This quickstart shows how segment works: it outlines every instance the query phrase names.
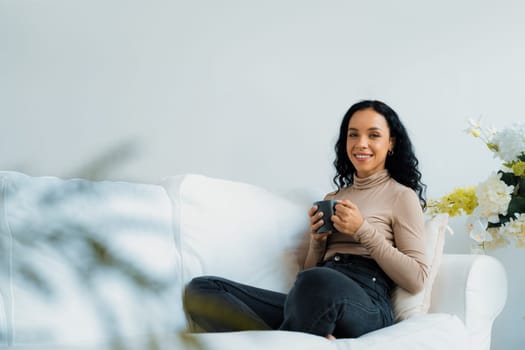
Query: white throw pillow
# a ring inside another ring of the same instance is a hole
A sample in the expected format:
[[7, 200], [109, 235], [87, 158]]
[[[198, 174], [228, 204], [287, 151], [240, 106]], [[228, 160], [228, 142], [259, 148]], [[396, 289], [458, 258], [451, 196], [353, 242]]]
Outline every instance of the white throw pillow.
[[250, 285], [282, 292], [288, 292], [299, 269], [298, 256], [298, 246], [308, 229], [308, 203], [291, 200], [256, 186], [248, 184], [212, 178], [200, 175], [190, 174], [166, 178], [163, 183], [173, 204], [173, 222], [176, 245], [181, 257], [182, 275], [182, 287], [194, 277], [204, 275], [216, 275]]
[[409, 318], [416, 315], [427, 313], [430, 305], [432, 286], [438, 271], [443, 253], [444, 241], [444, 237], [448, 222], [448, 214], [439, 214], [425, 221], [425, 242], [426, 258], [429, 269], [429, 275], [426, 280], [423, 290], [415, 294], [411, 294], [401, 287], [395, 287], [392, 294], [392, 299], [395, 318], [396, 322]]

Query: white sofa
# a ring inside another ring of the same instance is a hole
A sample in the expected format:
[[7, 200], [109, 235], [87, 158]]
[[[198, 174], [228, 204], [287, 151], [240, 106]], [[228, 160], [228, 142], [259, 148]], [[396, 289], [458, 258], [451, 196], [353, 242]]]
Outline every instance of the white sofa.
[[[356, 339], [338, 339], [334, 341], [303, 333], [279, 331], [254, 331], [219, 333], [185, 333], [187, 322], [181, 306], [181, 290], [191, 278], [201, 275], [218, 275], [250, 284], [285, 292], [291, 285], [305, 251], [307, 222], [306, 213], [312, 202], [324, 194], [298, 189], [284, 194], [273, 193], [256, 186], [197, 175], [185, 175], [166, 178], [158, 184], [145, 184], [111, 181], [64, 180], [53, 177], [33, 177], [15, 172], [0, 172], [0, 347], [51, 349], [110, 349], [116, 339], [127, 349], [292, 349], [489, 349], [492, 324], [506, 303], [507, 283], [504, 268], [495, 258], [481, 255], [443, 255], [432, 287], [429, 313], [413, 312], [393, 326], [373, 332]], [[135, 267], [154, 281], [137, 278], [130, 284]], [[137, 285], [153, 287], [137, 289]], [[119, 257], [117, 264], [111, 257]]]

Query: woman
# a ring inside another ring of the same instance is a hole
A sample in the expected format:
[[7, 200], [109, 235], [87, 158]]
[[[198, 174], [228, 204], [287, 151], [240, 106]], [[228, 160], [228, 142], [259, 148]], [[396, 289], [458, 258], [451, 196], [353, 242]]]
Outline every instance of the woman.
[[[327, 217], [314, 206], [309, 210], [310, 222], [310, 244], [303, 271], [299, 274], [288, 295], [253, 287], [216, 277], [200, 277], [192, 280], [186, 289], [184, 301], [186, 312], [195, 323], [206, 331], [228, 331], [254, 329], [276, 329], [307, 332], [332, 339], [336, 337], [355, 337], [392, 324], [393, 320], [390, 292], [395, 284], [413, 293], [420, 291], [428, 274], [424, 249], [424, 222], [422, 209], [425, 205], [424, 190], [416, 158], [408, 134], [396, 113], [383, 102], [367, 100], [354, 104], [345, 115], [341, 124], [339, 138], [335, 146], [336, 156], [334, 163], [337, 173], [334, 179], [338, 191], [329, 194], [324, 198], [338, 200], [333, 217]], [[316, 233], [325, 220], [331, 220], [336, 232]]]

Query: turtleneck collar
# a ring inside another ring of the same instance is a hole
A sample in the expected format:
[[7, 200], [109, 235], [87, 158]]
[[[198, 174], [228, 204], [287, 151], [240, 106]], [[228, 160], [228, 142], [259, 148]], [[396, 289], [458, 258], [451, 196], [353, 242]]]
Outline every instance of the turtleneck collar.
[[383, 183], [390, 179], [389, 173], [387, 169], [384, 169], [373, 174], [365, 178], [358, 178], [355, 173], [353, 178], [353, 182], [352, 189], [365, 189], [373, 187]]

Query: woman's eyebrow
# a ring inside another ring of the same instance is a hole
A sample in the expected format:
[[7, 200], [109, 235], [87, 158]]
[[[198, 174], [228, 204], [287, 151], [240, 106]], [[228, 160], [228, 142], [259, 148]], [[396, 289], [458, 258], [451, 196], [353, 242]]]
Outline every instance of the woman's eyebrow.
[[[383, 130], [379, 127], [370, 127], [372, 128], [368, 128], [367, 130], [372, 131], [381, 131]], [[359, 129], [351, 127], [349, 127], [348, 130], [356, 131], [360, 130]]]

